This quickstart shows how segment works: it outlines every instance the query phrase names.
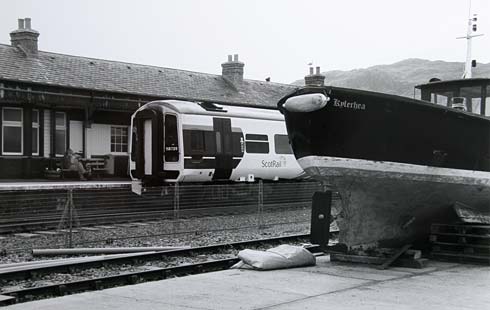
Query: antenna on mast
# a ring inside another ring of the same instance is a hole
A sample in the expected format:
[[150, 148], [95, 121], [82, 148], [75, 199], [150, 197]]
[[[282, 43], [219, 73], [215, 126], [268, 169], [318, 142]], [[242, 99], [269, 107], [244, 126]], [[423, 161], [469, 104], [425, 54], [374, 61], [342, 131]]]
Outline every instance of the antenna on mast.
[[471, 50], [472, 44], [471, 39], [474, 37], [483, 36], [483, 34], [472, 34], [477, 31], [477, 14], [473, 14], [473, 17], [471, 17], [471, 0], [470, 1], [468, 17], [468, 25], [467, 32], [466, 36], [461, 37], [457, 37], [457, 39], [467, 39], [467, 52], [464, 72], [462, 78], [472, 78], [472, 67], [476, 67], [476, 61], [471, 59]]

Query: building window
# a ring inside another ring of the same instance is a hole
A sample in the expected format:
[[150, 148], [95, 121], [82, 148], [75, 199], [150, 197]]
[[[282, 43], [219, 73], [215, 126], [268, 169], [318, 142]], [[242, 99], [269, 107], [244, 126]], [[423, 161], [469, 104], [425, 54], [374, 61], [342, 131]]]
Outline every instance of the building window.
[[276, 154], [293, 154], [292, 149], [289, 143], [289, 140], [287, 135], [283, 135], [275, 134], [274, 137], [275, 150]]
[[66, 113], [62, 112], [55, 112], [55, 151], [56, 155], [64, 155], [66, 151]]
[[127, 153], [128, 149], [128, 128], [126, 127], [121, 127], [111, 126], [111, 152], [122, 152]]
[[23, 112], [21, 108], [2, 108], [2, 152], [5, 155], [23, 155]]
[[255, 134], [246, 134], [245, 137], [246, 152], [248, 153], [252, 153], [265, 154], [269, 153], [269, 148], [268, 137], [267, 135]]
[[39, 155], [39, 111], [37, 110], [33, 110], [32, 113], [32, 138], [31, 136], [32, 142], [32, 155]]

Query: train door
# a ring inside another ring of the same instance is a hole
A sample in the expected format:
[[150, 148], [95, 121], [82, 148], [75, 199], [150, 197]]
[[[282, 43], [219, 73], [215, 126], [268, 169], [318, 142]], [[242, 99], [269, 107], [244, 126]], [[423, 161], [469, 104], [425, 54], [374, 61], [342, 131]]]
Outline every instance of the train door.
[[163, 165], [162, 160], [162, 148], [158, 145], [162, 145], [163, 133], [162, 135], [163, 129], [161, 125], [162, 121], [162, 117], [158, 110], [146, 109], [137, 113], [133, 120], [131, 147], [131, 161], [134, 162], [134, 169], [131, 170], [131, 175], [136, 178], [142, 180], [146, 183], [150, 183], [161, 179], [162, 167]]
[[153, 167], [152, 156], [153, 152], [152, 145], [152, 120], [150, 119], [146, 119], [145, 121], [144, 119], [144, 124], [143, 128], [144, 130], [143, 135], [144, 135], [143, 139], [144, 149], [144, 174], [147, 175], [152, 175], [153, 171]]
[[216, 137], [216, 145], [215, 168], [215, 172], [213, 176], [213, 180], [220, 180], [229, 179], [231, 175], [233, 167], [233, 160], [232, 137], [231, 120], [223, 118], [213, 118], [213, 127]]

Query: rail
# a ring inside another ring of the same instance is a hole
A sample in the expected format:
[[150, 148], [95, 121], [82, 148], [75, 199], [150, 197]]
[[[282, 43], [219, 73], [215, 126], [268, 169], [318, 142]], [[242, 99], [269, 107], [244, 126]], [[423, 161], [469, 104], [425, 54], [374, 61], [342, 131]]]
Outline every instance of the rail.
[[128, 255], [93, 261], [81, 261], [52, 266], [30, 266], [14, 271], [2, 271], [0, 267], [0, 276], [4, 282], [35, 278], [40, 279], [45, 275], [61, 272], [66, 273], [83, 270], [124, 264], [137, 265], [143, 265], [148, 262], [155, 261], [164, 261], [170, 257], [179, 257], [200, 256], [227, 252], [231, 253], [229, 258], [176, 266], [163, 268], [157, 268], [153, 267], [149, 270], [129, 273], [125, 271], [118, 274], [101, 277], [95, 277], [78, 281], [51, 284], [4, 291], [1, 295], [12, 297], [0, 302], [0, 306], [15, 303], [51, 296], [58, 296], [73, 293], [101, 289], [121, 285], [135, 284], [147, 281], [161, 280], [173, 277], [226, 269], [238, 261], [234, 253], [238, 250], [248, 247], [255, 247], [263, 245], [279, 244], [285, 242], [305, 242], [310, 235], [303, 234], [299, 235], [291, 235], [272, 238], [220, 244], [202, 247], [161, 252]]

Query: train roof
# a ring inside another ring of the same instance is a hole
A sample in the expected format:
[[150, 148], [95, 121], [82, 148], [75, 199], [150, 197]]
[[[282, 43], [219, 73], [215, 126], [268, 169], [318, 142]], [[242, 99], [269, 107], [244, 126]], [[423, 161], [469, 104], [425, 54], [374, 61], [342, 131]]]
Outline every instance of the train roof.
[[224, 117], [235, 117], [257, 119], [265, 119], [270, 120], [283, 121], [284, 119], [283, 115], [278, 110], [272, 109], [260, 108], [236, 106], [209, 103], [175, 100], [158, 100], [146, 104], [138, 110], [147, 109], [157, 109], [161, 110], [163, 108], [170, 109], [179, 114], [192, 115], [204, 115]]

